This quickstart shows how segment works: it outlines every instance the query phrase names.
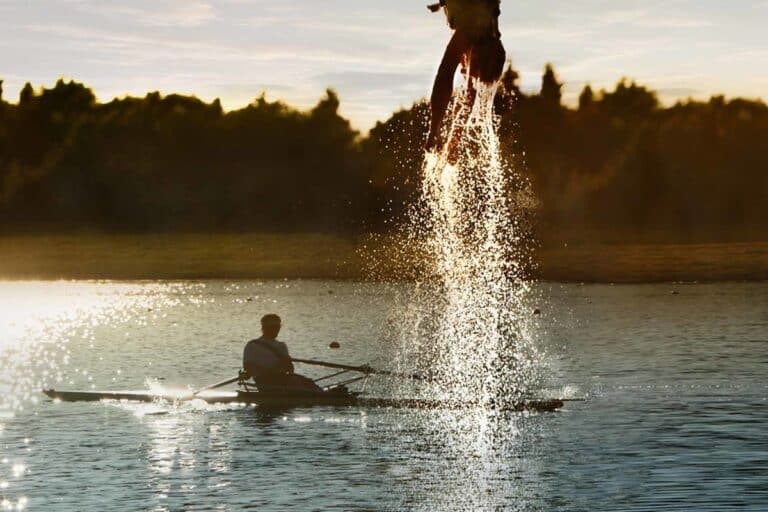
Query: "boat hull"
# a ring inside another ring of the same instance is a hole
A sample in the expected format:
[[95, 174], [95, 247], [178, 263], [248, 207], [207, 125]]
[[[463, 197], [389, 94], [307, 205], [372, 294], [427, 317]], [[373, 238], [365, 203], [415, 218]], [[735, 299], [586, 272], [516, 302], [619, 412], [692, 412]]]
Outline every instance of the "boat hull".
[[[238, 403], [280, 408], [323, 406], [353, 406], [377, 408], [451, 409], [460, 409], [473, 408], [472, 404], [458, 402], [416, 399], [400, 399], [364, 397], [356, 393], [337, 391], [309, 392], [305, 393], [269, 393], [254, 391], [188, 393], [154, 393], [143, 391], [63, 391], [49, 389], [42, 392], [52, 399], [67, 402], [92, 402], [106, 400], [145, 402], [165, 401], [176, 402], [186, 402], [194, 400], [200, 400], [213, 404]], [[560, 409], [564, 404], [562, 400], [555, 399], [529, 400], [506, 404], [503, 408], [510, 411], [552, 412]]]

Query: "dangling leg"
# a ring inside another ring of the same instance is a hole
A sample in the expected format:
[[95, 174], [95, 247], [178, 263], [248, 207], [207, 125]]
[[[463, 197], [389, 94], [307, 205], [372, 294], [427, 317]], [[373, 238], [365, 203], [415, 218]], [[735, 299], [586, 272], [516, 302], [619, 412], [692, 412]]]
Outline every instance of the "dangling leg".
[[466, 123], [469, 117], [473, 107], [477, 92], [475, 82], [477, 78], [473, 74], [472, 62], [473, 52], [471, 48], [464, 56], [462, 64], [462, 73], [466, 76], [467, 84], [467, 91], [461, 101], [457, 101], [454, 106], [453, 117], [453, 127], [447, 142], [448, 148], [448, 152], [447, 159], [449, 163], [456, 164], [459, 158], [459, 143], [462, 137]]
[[455, 32], [447, 46], [435, 78], [430, 103], [430, 110], [431, 114], [430, 127], [426, 148], [430, 150], [439, 148], [438, 140], [442, 123], [444, 117], [453, 92], [453, 82], [455, 72], [464, 54], [470, 47], [469, 40], [459, 32]]
[[502, 73], [506, 54], [500, 40], [496, 38], [491, 38], [470, 45], [463, 55], [462, 72], [465, 76], [467, 81], [467, 90], [461, 102], [456, 101], [453, 119], [453, 126], [448, 143], [447, 160], [454, 165], [459, 159], [460, 142], [477, 96], [477, 88], [480, 82], [490, 85], [497, 81]]

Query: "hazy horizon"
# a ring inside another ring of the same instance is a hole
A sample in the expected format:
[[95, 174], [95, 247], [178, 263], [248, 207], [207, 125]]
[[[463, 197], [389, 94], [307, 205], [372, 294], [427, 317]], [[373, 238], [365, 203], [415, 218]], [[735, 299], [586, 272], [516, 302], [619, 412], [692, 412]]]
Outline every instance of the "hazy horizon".
[[[102, 102], [127, 95], [142, 96], [150, 91], [193, 94], [207, 101], [219, 97], [227, 110], [244, 107], [264, 90], [270, 100], [279, 99], [305, 109], [315, 104], [328, 86], [340, 92], [343, 114], [363, 132], [398, 109], [428, 94], [434, 72], [450, 33], [442, 16], [428, 14], [424, 2], [399, 0], [378, 4], [345, 0], [329, 0], [319, 12], [316, 3], [301, 0], [289, 5], [233, 0], [206, 1], [202, 0], [118, 3], [87, 0], [59, 0], [52, 2], [0, 2], [0, 23], [6, 35], [0, 44], [8, 57], [0, 72], [6, 100], [15, 101], [23, 84], [29, 80], [36, 87], [53, 84], [59, 77], [81, 81], [93, 88]], [[551, 61], [565, 82], [564, 100], [571, 105], [586, 82], [597, 88], [610, 88], [624, 75], [655, 90], [664, 104], [689, 97], [700, 99], [719, 93], [731, 97], [762, 98], [768, 84], [768, 70], [755, 68], [754, 63], [768, 55], [761, 22], [768, 13], [768, 0], [748, 0], [736, 11], [717, 1], [625, 2], [620, 8], [600, 0], [572, 1], [564, 13], [553, 0], [525, 6], [503, 0], [501, 23], [504, 42], [525, 92], [537, 89], [544, 64]]]

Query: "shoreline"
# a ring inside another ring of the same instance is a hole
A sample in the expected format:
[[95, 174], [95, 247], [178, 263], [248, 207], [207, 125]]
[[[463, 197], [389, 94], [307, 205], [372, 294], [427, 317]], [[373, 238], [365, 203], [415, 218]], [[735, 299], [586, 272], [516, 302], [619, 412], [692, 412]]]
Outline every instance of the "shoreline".
[[[0, 280], [119, 280], [294, 279], [329, 279], [370, 281], [366, 269], [375, 255], [386, 254], [387, 242], [311, 233], [285, 234], [176, 234], [108, 235], [89, 234], [0, 236]], [[535, 277], [541, 281], [570, 283], [627, 283], [768, 281], [768, 242], [729, 243], [645, 244], [587, 244], [540, 248], [536, 253], [539, 269]], [[381, 268], [397, 268], [398, 259], [391, 259]], [[398, 274], [382, 275], [382, 280], [396, 278]]]

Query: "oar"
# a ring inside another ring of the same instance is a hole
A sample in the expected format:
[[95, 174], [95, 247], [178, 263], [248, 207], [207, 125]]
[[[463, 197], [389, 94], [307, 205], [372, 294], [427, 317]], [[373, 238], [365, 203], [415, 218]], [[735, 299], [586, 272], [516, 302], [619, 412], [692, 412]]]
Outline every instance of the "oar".
[[231, 378], [202, 388], [196, 391], [192, 395], [193, 397], [196, 396], [202, 392], [218, 388], [237, 381], [241, 379], [239, 375], [237, 377]]
[[291, 358], [292, 362], [338, 369], [354, 371], [368, 375], [369, 374], [381, 375], [419, 380], [428, 380], [425, 376], [414, 374], [410, 374], [374, 369], [367, 365], [359, 366], [353, 366], [327, 362], [322, 361]]

